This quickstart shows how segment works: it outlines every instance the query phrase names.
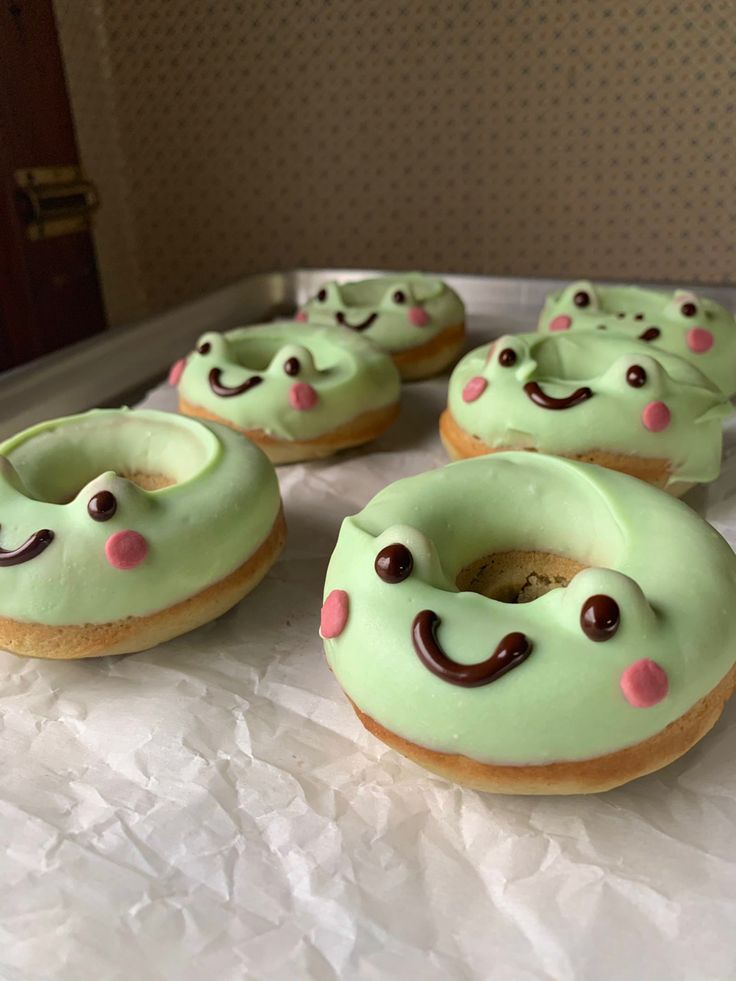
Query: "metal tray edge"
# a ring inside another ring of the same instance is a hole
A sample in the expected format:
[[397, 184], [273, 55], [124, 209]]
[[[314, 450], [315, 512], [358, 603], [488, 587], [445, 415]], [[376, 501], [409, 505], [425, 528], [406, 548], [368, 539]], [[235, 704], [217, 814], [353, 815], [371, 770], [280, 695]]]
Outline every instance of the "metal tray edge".
[[[128, 404], [163, 377], [170, 364], [193, 344], [199, 334], [208, 329], [218, 330], [289, 314], [327, 279], [342, 281], [387, 272], [383, 270], [334, 269], [301, 269], [252, 274], [196, 299], [137, 323], [112, 329], [101, 335], [0, 375], [0, 439], [41, 421], [101, 406]], [[516, 325], [509, 329], [519, 330], [518, 321], [529, 320], [529, 329], [534, 329], [537, 314], [547, 294], [568, 280], [478, 276], [437, 273], [462, 295], [470, 316], [501, 316], [513, 306]], [[731, 309], [736, 309], [736, 287], [692, 287], [703, 291]]]

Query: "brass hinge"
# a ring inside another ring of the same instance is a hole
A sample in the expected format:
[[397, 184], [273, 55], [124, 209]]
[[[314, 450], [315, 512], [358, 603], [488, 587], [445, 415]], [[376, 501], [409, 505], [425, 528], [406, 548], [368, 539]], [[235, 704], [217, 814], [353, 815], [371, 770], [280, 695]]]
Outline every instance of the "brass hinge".
[[73, 166], [24, 168], [16, 171], [14, 176], [26, 229], [27, 238], [34, 241], [86, 230], [90, 227], [91, 216], [100, 203], [96, 186], [85, 178], [80, 168]]

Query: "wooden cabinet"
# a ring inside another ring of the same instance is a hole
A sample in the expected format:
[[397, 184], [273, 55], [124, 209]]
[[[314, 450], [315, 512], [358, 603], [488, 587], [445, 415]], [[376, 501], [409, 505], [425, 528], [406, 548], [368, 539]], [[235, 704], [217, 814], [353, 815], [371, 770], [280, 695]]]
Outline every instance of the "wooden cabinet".
[[[1, 0], [0, 17], [0, 370], [12, 367], [101, 331], [106, 324], [91, 234], [82, 214], [92, 202], [93, 192], [85, 196], [75, 178], [79, 160], [51, 0]], [[79, 217], [78, 222], [58, 220], [75, 212]]]

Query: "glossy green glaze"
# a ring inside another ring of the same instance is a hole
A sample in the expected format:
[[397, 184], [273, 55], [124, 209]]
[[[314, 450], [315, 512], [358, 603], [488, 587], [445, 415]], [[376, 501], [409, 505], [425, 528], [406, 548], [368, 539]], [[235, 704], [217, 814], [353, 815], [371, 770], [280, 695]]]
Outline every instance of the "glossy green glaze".
[[331, 282], [324, 284], [314, 297], [304, 305], [300, 314], [307, 317], [310, 324], [338, 325], [342, 322], [389, 353], [404, 351], [425, 344], [446, 328], [464, 323], [465, 313], [463, 303], [455, 292], [439, 279], [417, 273], [408, 273], [402, 275], [377, 277], [359, 281], [344, 283]]
[[647, 332], [659, 334], [649, 343], [686, 359], [698, 368], [728, 396], [736, 394], [736, 323], [733, 314], [711, 299], [688, 291], [679, 290], [669, 293], [637, 287], [599, 285], [580, 280], [549, 296], [546, 301], [539, 320], [539, 331], [606, 329], [638, 339]]
[[[347, 592], [350, 612], [343, 630], [324, 645], [337, 681], [359, 708], [396, 735], [436, 751], [463, 754], [481, 762], [521, 765], [596, 757], [648, 739], [683, 714], [720, 682], [736, 660], [736, 556], [719, 534], [685, 504], [630, 476], [545, 455], [513, 452], [467, 460], [394, 483], [379, 493], [359, 514], [345, 519], [326, 575], [325, 598], [337, 589]], [[564, 586], [525, 604], [509, 604], [455, 588], [456, 577], [465, 566], [487, 554], [512, 550], [542, 550], [568, 556], [588, 566]], [[484, 661], [508, 632], [522, 631], [532, 644], [531, 656], [506, 674], [484, 687], [462, 688], [440, 679], [422, 664], [412, 644], [412, 622], [421, 610], [433, 610], [440, 618], [437, 638], [450, 659], [466, 664]], [[640, 659], [652, 659], [666, 672], [670, 691], [657, 705], [635, 708], [622, 694], [621, 681], [624, 671]], [[581, 630], [580, 615], [585, 600], [600, 593], [615, 599], [620, 609], [620, 627], [605, 643], [594, 642]], [[399, 542], [413, 555], [413, 569], [406, 580], [392, 585], [377, 576], [373, 563], [382, 547]]]
[[[721, 470], [722, 420], [732, 412], [730, 403], [697, 369], [684, 360], [638, 340], [596, 332], [508, 335], [468, 353], [458, 364], [450, 379], [448, 403], [452, 415], [461, 428], [493, 447], [527, 448], [566, 455], [599, 450], [671, 461], [670, 483], [713, 481]], [[592, 396], [566, 409], [544, 408], [531, 399], [524, 386], [536, 381], [544, 393], [561, 400], [583, 387], [589, 388]], [[664, 429], [652, 431], [644, 423], [646, 407], [653, 404], [665, 405], [671, 416]], [[487, 384], [481, 394], [467, 402], [470, 379], [482, 379]], [[641, 370], [635, 374], [633, 386], [627, 378], [634, 365]]]
[[[328, 433], [366, 412], [393, 405], [400, 398], [400, 377], [390, 358], [365, 340], [344, 328], [333, 329], [290, 321], [235, 329], [223, 334], [208, 332], [200, 337], [195, 351], [189, 355], [178, 382], [178, 393], [191, 405], [201, 407], [245, 430], [259, 430], [283, 440], [309, 440]], [[210, 374], [219, 369], [222, 384], [235, 388], [255, 377], [259, 382], [241, 394], [223, 397], [213, 389]], [[311, 390], [309, 408], [300, 408], [293, 393], [300, 388]], [[293, 373], [287, 373], [287, 367], [298, 366]]]
[[[42, 528], [53, 532], [53, 540], [41, 554], [20, 564], [0, 567], [0, 616], [49, 625], [94, 624], [153, 613], [188, 598], [231, 573], [255, 552], [270, 533], [281, 504], [275, 471], [262, 452], [242, 436], [224, 427], [162, 412], [124, 409], [102, 410], [45, 422], [0, 444], [0, 547], [13, 550]], [[147, 555], [134, 569], [115, 568], [106, 557], [106, 546], [112, 535], [131, 530], [146, 538]], [[116, 511], [107, 521], [94, 521], [87, 510], [90, 499], [103, 490], [114, 494]], [[176, 484], [154, 491], [145, 491], [124, 476], [140, 473], [168, 476]]]

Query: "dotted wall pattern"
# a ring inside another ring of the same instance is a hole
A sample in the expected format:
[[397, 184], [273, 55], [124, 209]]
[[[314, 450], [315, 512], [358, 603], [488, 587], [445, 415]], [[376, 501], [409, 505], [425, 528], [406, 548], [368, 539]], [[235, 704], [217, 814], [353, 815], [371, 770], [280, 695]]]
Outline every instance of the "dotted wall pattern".
[[115, 107], [114, 90], [116, 82], [111, 73], [104, 0], [85, 0], [84, 4], [71, 1], [56, 9], [71, 101], [82, 162], [88, 173], [96, 182], [104, 201], [104, 209], [95, 217], [94, 236], [104, 297], [109, 319], [113, 323], [123, 323], [140, 319], [157, 308], [149, 298], [139, 264], [139, 250], [135, 224], [136, 210], [130, 196], [132, 192], [128, 159], [130, 147], [121, 145], [125, 132], [119, 124]]
[[734, 170], [736, 107], [736, 7], [733, 2], [615, 2], [611, 0], [363, 0], [287, 0], [142, 3], [138, 0], [55, 0], [83, 160], [103, 195], [96, 242], [112, 322], [156, 311], [253, 271], [300, 266], [415, 268], [504, 275], [723, 283], [736, 282]]

